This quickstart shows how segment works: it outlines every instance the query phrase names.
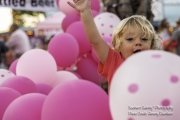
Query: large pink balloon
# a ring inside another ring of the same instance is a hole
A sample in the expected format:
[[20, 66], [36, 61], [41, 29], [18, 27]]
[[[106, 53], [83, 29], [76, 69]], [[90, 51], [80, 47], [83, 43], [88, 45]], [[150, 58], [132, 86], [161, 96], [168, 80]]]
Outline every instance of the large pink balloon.
[[110, 113], [109, 106], [109, 100], [108, 96], [103, 89], [96, 85], [88, 81], [80, 80], [76, 80], [72, 81], [68, 81], [61, 84], [54, 88], [47, 97], [44, 103], [42, 111], [42, 119], [40, 120], [112, 120]]
[[99, 85], [102, 81], [103, 79], [103, 77], [99, 75], [97, 70], [98, 68], [97, 64], [91, 59], [89, 58], [85, 58], [81, 60], [77, 65], [77, 71], [76, 71], [82, 78], [90, 81], [94, 83]]
[[20, 97], [14, 100], [8, 107], [5, 112], [2, 120], [41, 120], [41, 112], [43, 104], [46, 98], [46, 95], [41, 94], [37, 93], [29, 93], [31, 94], [27, 94]]
[[62, 33], [60, 34], [59, 34], [53, 37], [48, 45], [48, 49], [49, 53], [53, 56], [58, 66], [62, 67], [66, 67], [72, 64], [77, 59], [79, 52], [79, 46], [76, 39], [71, 35], [67, 33]]
[[110, 88], [110, 106], [112, 115], [114, 120], [180, 120], [180, 115], [179, 113], [180, 109], [180, 98], [179, 94], [180, 88], [180, 57], [174, 54], [168, 52], [160, 51], [154, 51], [151, 50], [138, 53], [128, 58], [117, 70], [114, 75], [112, 81]]
[[76, 21], [79, 21], [80, 19], [80, 15], [76, 14], [68, 14], [70, 15], [66, 15], [62, 22], [62, 28], [65, 32], [66, 30], [70, 24], [71, 24]]
[[0, 87], [0, 120], [2, 120], [4, 113], [7, 108], [11, 102], [15, 100], [17, 98], [21, 96], [21, 94], [17, 91], [13, 89], [5, 87]]
[[77, 80], [80, 78], [76, 77], [78, 76], [73, 73], [68, 71], [58, 71], [56, 75], [56, 77], [54, 83], [53, 82], [52, 87], [55, 87], [60, 84], [67, 81], [72, 80]]
[[66, 33], [68, 33], [74, 36], [76, 39], [79, 45], [79, 56], [83, 55], [85, 53], [90, 51], [92, 47], [86, 36], [83, 26], [82, 22], [80, 21], [72, 23], [68, 28], [67, 27]]
[[5, 69], [0, 69], [0, 84], [9, 78], [14, 77], [15, 76], [13, 72], [12, 74], [12, 72]]
[[28, 78], [23, 76], [15, 76], [10, 78], [9, 78], [0, 85], [2, 87], [8, 87], [16, 90], [23, 95], [25, 94], [32, 93], [37, 93], [38, 91], [38, 90], [34, 82]]
[[28, 78], [29, 78], [36, 83], [42, 83], [50, 85], [52, 84], [56, 74], [57, 68], [56, 62], [55, 61], [52, 55], [46, 51], [41, 49], [34, 49], [30, 50], [25, 53], [19, 58], [18, 63], [16, 68], [16, 72], [18, 76], [24, 76]]
[[16, 67], [18, 60], [17, 58], [14, 62], [13, 60], [13, 64], [12, 62], [9, 68], [9, 72], [10, 71], [16, 75]]

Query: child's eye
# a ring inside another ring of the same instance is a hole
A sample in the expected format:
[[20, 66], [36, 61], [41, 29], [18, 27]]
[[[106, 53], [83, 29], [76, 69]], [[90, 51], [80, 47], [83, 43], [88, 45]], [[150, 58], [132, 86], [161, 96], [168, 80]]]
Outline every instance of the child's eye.
[[132, 38], [127, 38], [128, 41], [132, 41], [134, 39]]
[[142, 38], [143, 41], [147, 41], [149, 39], [145, 38]]

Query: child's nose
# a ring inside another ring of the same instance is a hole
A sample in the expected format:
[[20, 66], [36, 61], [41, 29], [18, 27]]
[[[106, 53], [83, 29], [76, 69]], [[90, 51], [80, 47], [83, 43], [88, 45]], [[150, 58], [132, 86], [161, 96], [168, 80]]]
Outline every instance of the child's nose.
[[142, 44], [141, 45], [141, 40], [136, 40], [135, 46], [136, 45], [137, 46], [141, 46]]
[[137, 43], [136, 46], [141, 46], [141, 43]]

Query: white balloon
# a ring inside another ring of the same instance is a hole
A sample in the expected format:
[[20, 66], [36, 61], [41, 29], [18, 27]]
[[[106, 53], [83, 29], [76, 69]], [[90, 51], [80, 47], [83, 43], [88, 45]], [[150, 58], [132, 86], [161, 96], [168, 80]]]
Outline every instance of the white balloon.
[[115, 26], [116, 27], [120, 21], [119, 17], [116, 15], [112, 13], [108, 12], [104, 12], [99, 14], [94, 18], [94, 19], [99, 32], [101, 36], [113, 37], [112, 36]]
[[49, 85], [50, 85], [54, 82], [53, 81], [55, 78], [57, 70], [57, 66], [55, 61], [53, 57], [49, 52], [42, 49], [31, 49], [23, 54], [19, 59], [16, 68], [16, 75], [18, 76], [22, 76], [26, 77], [30, 79], [35, 83], [43, 83]]
[[15, 74], [8, 70], [4, 69], [0, 69], [0, 84], [1, 84], [7, 79], [15, 76]]
[[113, 118], [113, 120], [180, 120], [180, 113], [179, 115], [180, 107], [180, 57], [174, 54], [168, 52], [148, 50], [143, 52], [137, 53], [128, 58], [117, 70], [114, 75], [112, 81], [110, 88], [110, 107]]

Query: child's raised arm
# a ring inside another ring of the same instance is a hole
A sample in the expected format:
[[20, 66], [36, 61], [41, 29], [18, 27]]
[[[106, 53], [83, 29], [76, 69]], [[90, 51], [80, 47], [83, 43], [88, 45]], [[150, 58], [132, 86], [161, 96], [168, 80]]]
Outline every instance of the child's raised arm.
[[91, 4], [91, 0], [73, 0], [74, 2], [74, 4], [69, 2], [67, 3], [72, 7], [76, 9], [76, 10], [80, 12], [81, 18], [84, 26], [85, 32], [87, 36], [89, 41], [92, 45], [96, 53], [99, 60], [104, 64], [106, 61], [108, 54], [109, 49], [107, 44], [103, 41], [99, 33], [95, 23], [94, 20], [93, 16], [92, 15], [90, 6]]

